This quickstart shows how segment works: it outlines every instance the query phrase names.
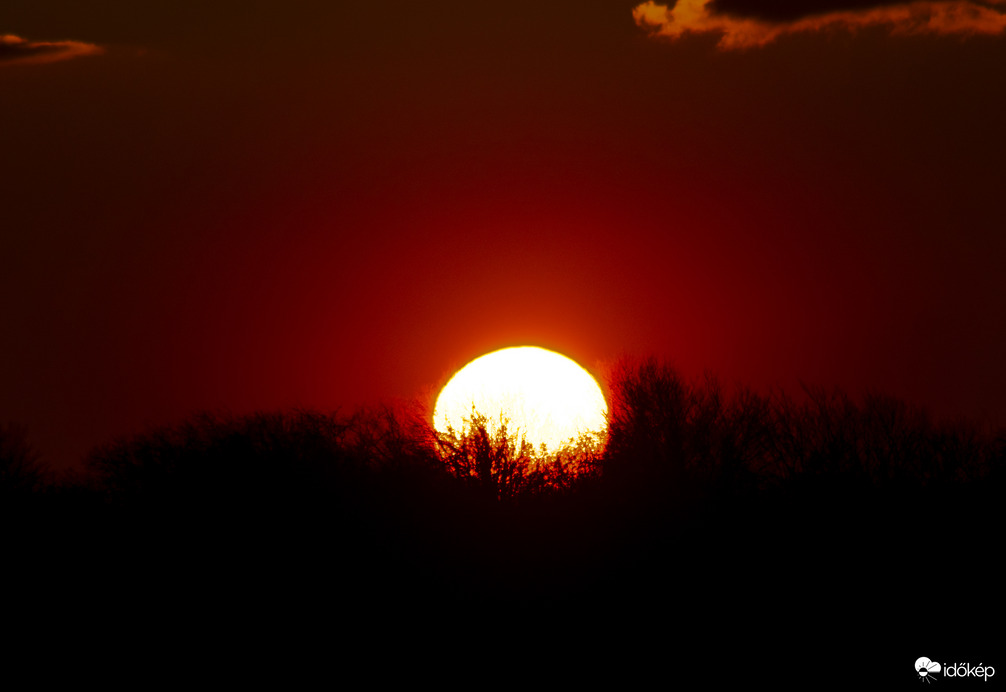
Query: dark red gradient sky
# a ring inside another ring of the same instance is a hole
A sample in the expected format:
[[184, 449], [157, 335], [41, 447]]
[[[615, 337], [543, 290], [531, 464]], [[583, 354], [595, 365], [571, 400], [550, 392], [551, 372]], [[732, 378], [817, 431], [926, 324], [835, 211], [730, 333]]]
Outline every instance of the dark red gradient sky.
[[[97, 443], [204, 409], [336, 408], [427, 395], [456, 368], [487, 350], [529, 342], [562, 351], [596, 370], [621, 355], [664, 357], [692, 376], [709, 369], [727, 381], [796, 389], [799, 382], [892, 393], [948, 414], [1006, 424], [1006, 281], [1005, 35], [909, 32], [885, 25], [791, 32], [756, 48], [721, 50], [716, 32], [659, 38], [633, 20], [633, 2], [402, 3], [250, 2], [10, 0], [0, 13], [0, 35], [17, 36], [0, 53], [0, 421], [23, 424], [44, 458], [63, 466]], [[726, 4], [736, 16], [793, 17], [792, 4], [758, 12], [756, 2]]]

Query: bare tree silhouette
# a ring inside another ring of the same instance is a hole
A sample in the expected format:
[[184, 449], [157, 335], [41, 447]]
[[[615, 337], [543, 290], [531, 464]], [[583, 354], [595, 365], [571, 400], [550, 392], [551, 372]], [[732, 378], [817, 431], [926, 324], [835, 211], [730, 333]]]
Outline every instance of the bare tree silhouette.
[[569, 490], [577, 480], [584, 480], [596, 475], [603, 442], [597, 435], [585, 434], [554, 451], [549, 451], [544, 445], [538, 450], [511, 426], [511, 421], [501, 414], [498, 422], [494, 426], [489, 419], [473, 408], [471, 417], [465, 422], [464, 430], [460, 432], [450, 428], [445, 432], [434, 433], [438, 456], [453, 476], [476, 487], [487, 497], [499, 500], [511, 500], [549, 492]]
[[14, 503], [21, 503], [29, 500], [46, 488], [51, 479], [51, 475], [47, 467], [41, 463], [39, 455], [28, 441], [26, 429], [15, 424], [0, 425], [0, 505], [9, 506]]

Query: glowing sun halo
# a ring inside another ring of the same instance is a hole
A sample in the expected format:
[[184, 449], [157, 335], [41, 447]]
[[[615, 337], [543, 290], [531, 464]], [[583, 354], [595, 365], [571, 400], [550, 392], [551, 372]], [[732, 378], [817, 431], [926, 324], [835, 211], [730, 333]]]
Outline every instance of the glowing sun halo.
[[434, 428], [445, 433], [449, 427], [460, 433], [468, 426], [473, 410], [489, 419], [489, 426], [494, 432], [502, 415], [508, 422], [508, 431], [517, 432], [537, 449], [544, 442], [549, 451], [555, 451], [581, 433], [602, 432], [606, 429], [606, 404], [602, 391], [593, 377], [574, 361], [558, 353], [536, 347], [525, 346], [499, 350], [482, 356], [468, 363], [450, 379], [438, 396], [434, 412]]

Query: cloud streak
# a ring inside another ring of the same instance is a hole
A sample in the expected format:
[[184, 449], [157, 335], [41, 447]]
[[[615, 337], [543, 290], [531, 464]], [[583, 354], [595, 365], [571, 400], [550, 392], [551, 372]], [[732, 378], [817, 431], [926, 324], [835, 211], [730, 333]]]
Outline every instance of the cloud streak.
[[104, 49], [97, 45], [74, 41], [66, 41], [44, 42], [32, 41], [13, 35], [0, 35], [0, 67], [18, 64], [42, 64], [55, 62], [83, 56], [103, 53]]
[[852, 32], [870, 27], [885, 27], [894, 35], [997, 35], [1006, 31], [1006, 0], [983, 2], [968, 0], [922, 0], [884, 4], [879, 1], [873, 6], [865, 7], [861, 2], [848, 9], [837, 8], [824, 10], [807, 5], [807, 14], [774, 19], [743, 12], [743, 3], [735, 3], [737, 8], [728, 13], [717, 9], [716, 0], [679, 0], [671, 7], [648, 0], [634, 8], [633, 15], [637, 25], [649, 31], [651, 35], [677, 39], [689, 34], [720, 34], [718, 47], [725, 50], [750, 48], [763, 46], [787, 34], [810, 33], [828, 30], [842, 30]]

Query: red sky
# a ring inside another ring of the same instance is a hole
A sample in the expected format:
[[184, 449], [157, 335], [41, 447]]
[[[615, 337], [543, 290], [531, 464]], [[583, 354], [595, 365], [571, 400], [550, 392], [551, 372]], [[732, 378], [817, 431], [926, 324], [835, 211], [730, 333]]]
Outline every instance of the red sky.
[[329, 409], [426, 395], [456, 368], [488, 350], [521, 343], [552, 347], [596, 370], [621, 355], [664, 357], [692, 376], [709, 369], [726, 381], [796, 389], [799, 382], [889, 392], [936, 410], [1006, 425], [1006, 293], [1004, 289], [1006, 113], [1004, 2], [929, 2], [694, 0], [672, 7], [619, 2], [404, 3], [250, 2], [6, 0], [0, 20], [0, 301], [0, 422], [20, 423], [46, 459], [63, 466], [97, 443], [206, 409], [240, 412], [297, 405]]

